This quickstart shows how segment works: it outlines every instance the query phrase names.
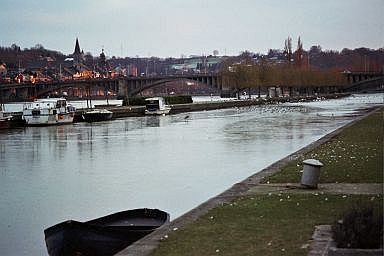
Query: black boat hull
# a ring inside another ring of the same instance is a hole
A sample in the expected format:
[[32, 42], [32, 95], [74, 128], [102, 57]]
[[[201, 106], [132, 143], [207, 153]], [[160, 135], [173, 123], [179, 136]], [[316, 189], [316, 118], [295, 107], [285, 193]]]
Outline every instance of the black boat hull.
[[82, 114], [82, 116], [85, 122], [87, 122], [91, 123], [96, 122], [107, 121], [112, 119], [113, 113], [86, 113]]
[[114, 214], [86, 222], [80, 222], [71, 220], [60, 223], [45, 230], [45, 239], [49, 255], [53, 256], [66, 255], [92, 255], [96, 256], [100, 255], [113, 255], [120, 251], [129, 245], [150, 233], [163, 224], [169, 221], [169, 215], [163, 211], [148, 209], [135, 209], [137, 210], [126, 211]]
[[7, 129], [11, 127], [11, 121], [6, 119], [0, 119], [0, 129]]

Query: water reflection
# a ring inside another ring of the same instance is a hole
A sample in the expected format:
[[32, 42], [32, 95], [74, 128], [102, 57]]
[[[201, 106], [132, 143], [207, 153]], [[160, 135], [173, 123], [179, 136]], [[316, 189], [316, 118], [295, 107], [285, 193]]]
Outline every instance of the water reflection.
[[159, 116], [150, 116], [146, 118], [146, 126], [149, 127], [160, 127], [160, 123], [161, 117]]

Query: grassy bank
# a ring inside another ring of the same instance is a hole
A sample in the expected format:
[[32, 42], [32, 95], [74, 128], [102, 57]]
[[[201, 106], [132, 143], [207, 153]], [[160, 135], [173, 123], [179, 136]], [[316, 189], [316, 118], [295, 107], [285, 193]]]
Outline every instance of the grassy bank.
[[[284, 191], [265, 194], [255, 192], [242, 197], [230, 203], [222, 205], [213, 209], [192, 223], [173, 231], [164, 238], [153, 254], [154, 256], [190, 255], [307, 255], [309, 250], [308, 243], [314, 230], [314, 225], [325, 224], [331, 224], [343, 212], [353, 206], [372, 205], [383, 211], [383, 195], [361, 195], [325, 194], [315, 190], [305, 194]], [[343, 130], [339, 135], [300, 158], [292, 161], [280, 172], [264, 181], [283, 183], [292, 182], [296, 183], [300, 181], [302, 167], [301, 162], [307, 158], [316, 158], [324, 163], [320, 178], [322, 183], [383, 183], [383, 122], [384, 108]]]
[[285, 183], [287, 182], [296, 183], [300, 182], [301, 176], [301, 172], [303, 169], [302, 162], [304, 159], [313, 158], [320, 160], [324, 165], [320, 174], [320, 183], [332, 183], [336, 182], [353, 183], [383, 183], [383, 150], [384, 118], [384, 107], [382, 109], [362, 120], [347, 128], [341, 133], [316, 149], [291, 162], [278, 173], [266, 179], [265, 182], [276, 183]]
[[311, 237], [315, 225], [331, 223], [344, 211], [353, 205], [358, 205], [370, 203], [382, 209], [382, 196], [340, 195], [314, 194], [299, 194], [278, 193], [266, 195], [251, 195], [214, 209], [193, 223], [171, 233], [167, 239], [163, 240], [153, 255], [159, 256], [188, 255], [295, 255], [306, 255], [308, 251], [308, 241]]

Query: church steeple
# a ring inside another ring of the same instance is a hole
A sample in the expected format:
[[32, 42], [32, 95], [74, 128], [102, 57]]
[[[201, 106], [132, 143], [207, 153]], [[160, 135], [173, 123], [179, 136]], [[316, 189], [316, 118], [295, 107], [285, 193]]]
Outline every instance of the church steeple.
[[78, 38], [76, 38], [76, 42], [74, 52], [72, 55], [73, 59], [73, 62], [74, 66], [78, 66], [83, 63], [84, 59], [84, 52], [80, 50], [80, 48]]
[[102, 52], [100, 54], [100, 60], [101, 62], [105, 62], [106, 61], [106, 57], [104, 53], [104, 49], [102, 47]]
[[104, 48], [102, 48], [102, 52], [100, 53], [99, 58], [98, 64], [99, 68], [103, 71], [101, 72], [105, 74], [103, 75], [107, 75], [108, 71], [107, 65], [106, 58], [104, 51]]
[[78, 38], [76, 38], [76, 42], [75, 46], [74, 55], [79, 54], [81, 54], [80, 47], [79, 45]]

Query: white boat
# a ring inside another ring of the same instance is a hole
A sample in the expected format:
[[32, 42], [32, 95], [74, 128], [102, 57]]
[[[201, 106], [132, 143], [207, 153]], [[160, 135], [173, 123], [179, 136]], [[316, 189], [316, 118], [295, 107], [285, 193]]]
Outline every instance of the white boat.
[[23, 110], [23, 118], [28, 126], [50, 125], [54, 125], [72, 123], [75, 115], [75, 109], [72, 105], [68, 104], [65, 98], [48, 98], [46, 99], [38, 99], [30, 104], [26, 104]]
[[106, 109], [91, 109], [84, 112], [83, 112], [82, 116], [83, 120], [87, 122], [91, 122], [106, 121], [112, 119], [114, 113]]
[[164, 98], [160, 97], [152, 97], [154, 98], [149, 98], [145, 99], [146, 103], [146, 105], [145, 114], [150, 115], [164, 115], [169, 113], [171, 109], [172, 108], [165, 104], [165, 102]]

